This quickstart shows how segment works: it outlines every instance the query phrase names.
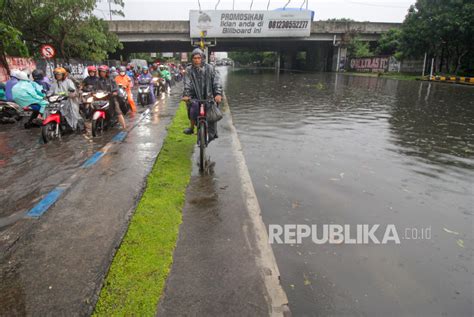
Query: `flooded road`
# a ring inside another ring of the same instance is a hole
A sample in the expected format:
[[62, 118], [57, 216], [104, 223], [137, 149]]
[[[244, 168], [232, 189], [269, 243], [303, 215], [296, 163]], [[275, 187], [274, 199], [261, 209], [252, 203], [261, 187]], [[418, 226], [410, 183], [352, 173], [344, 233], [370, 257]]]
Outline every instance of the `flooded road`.
[[[62, 139], [45, 145], [41, 138], [41, 132], [40, 128], [24, 129], [23, 124], [27, 119], [15, 124], [0, 125], [0, 228], [11, 223], [21, 216], [44, 196], [48, 192], [73, 174], [85, 161], [109, 142], [117, 133], [121, 131], [118, 124], [105, 132], [101, 137], [93, 138], [90, 131], [90, 122], [85, 122], [89, 132], [85, 134], [66, 134]], [[140, 113], [144, 111], [145, 107], [137, 107], [137, 114], [127, 114], [127, 123], [129, 127], [140, 118]]]
[[474, 89], [470, 87], [330, 74], [288, 74], [277, 76], [271, 72], [266, 74], [220, 69], [226, 82], [226, 92], [266, 225], [304, 224], [321, 226], [329, 224], [349, 225], [354, 232], [358, 225], [380, 224], [382, 228], [394, 224], [401, 243], [375, 244], [314, 244], [309, 237], [300, 244], [273, 244], [281, 275], [281, 280], [290, 302], [290, 308], [295, 316], [337, 315], [376, 316], [386, 315], [455, 316], [473, 316], [473, 288], [474, 124]]

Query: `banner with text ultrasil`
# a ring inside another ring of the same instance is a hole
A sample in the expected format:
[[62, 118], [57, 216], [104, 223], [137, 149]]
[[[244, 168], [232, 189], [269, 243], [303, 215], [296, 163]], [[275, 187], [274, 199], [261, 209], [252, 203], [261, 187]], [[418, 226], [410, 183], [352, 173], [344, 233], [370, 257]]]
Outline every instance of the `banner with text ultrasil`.
[[231, 37], [236, 38], [259, 37], [306, 37], [310, 35], [311, 27], [311, 18], [312, 12], [308, 10], [292, 11], [232, 11], [218, 10], [200, 11], [192, 10], [190, 13], [190, 36], [193, 38], [199, 38], [203, 30], [207, 38], [227, 38]]

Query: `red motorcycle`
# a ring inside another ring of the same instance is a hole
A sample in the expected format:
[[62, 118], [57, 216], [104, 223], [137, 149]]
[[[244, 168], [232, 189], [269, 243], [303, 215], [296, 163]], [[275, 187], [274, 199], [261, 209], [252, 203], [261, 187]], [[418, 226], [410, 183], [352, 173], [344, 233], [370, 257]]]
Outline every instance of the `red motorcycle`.
[[48, 96], [49, 105], [46, 107], [45, 114], [45, 118], [42, 124], [41, 132], [44, 143], [47, 143], [55, 139], [59, 139], [64, 133], [73, 131], [73, 129], [67, 122], [66, 118], [62, 114], [61, 110], [66, 106], [66, 102], [68, 98], [64, 93], [59, 95], [54, 95]]
[[112, 126], [115, 122], [115, 116], [112, 116], [110, 109], [110, 93], [102, 91], [98, 91], [93, 94], [94, 101], [92, 103], [92, 133], [93, 137], [95, 137], [103, 134], [103, 133], [107, 128]]

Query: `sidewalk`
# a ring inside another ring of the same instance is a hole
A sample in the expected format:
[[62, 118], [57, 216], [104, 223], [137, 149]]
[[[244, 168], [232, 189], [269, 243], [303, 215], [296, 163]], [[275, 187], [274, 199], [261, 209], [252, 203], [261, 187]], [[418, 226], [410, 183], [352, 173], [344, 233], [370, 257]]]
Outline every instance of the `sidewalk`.
[[172, 268], [162, 297], [158, 307], [158, 316], [276, 316], [289, 315], [286, 296], [279, 282], [279, 274], [271, 248], [266, 242], [267, 236], [254, 190], [250, 179], [230, 113], [226, 111], [224, 119], [219, 122], [219, 139], [211, 143], [207, 150], [210, 160], [211, 168], [201, 176], [198, 171], [196, 151], [193, 159], [194, 165], [192, 177], [187, 189], [185, 206]]
[[144, 120], [130, 132], [123, 142], [114, 144], [96, 165], [76, 179], [69, 190], [42, 216], [38, 220], [30, 219], [21, 220], [29, 223], [28, 229], [6, 255], [2, 254], [0, 260], [0, 316], [31, 315], [38, 316], [55, 315], [74, 316], [91, 314], [110, 263], [128, 225], [129, 220], [144, 187], [146, 178], [153, 165], [162, 145], [167, 126], [176, 110], [178, 100], [172, 97], [159, 104], [159, 112], [150, 114], [150, 118]]

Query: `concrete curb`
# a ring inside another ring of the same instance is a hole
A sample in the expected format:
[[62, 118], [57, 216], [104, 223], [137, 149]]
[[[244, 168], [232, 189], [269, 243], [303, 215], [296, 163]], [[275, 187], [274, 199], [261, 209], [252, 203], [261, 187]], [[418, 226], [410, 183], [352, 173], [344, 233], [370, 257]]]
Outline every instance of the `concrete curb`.
[[268, 241], [268, 234], [261, 215], [261, 211], [244, 156], [242, 152], [242, 147], [237, 132], [233, 123], [231, 111], [226, 97], [224, 95], [224, 103], [229, 113], [232, 143], [232, 151], [238, 163], [238, 172], [241, 179], [243, 200], [246, 202], [247, 211], [255, 229], [255, 237], [260, 256], [255, 260], [262, 271], [264, 278], [265, 287], [267, 291], [267, 299], [270, 305], [270, 316], [292, 316], [289, 309], [287, 296], [280, 283], [280, 274], [272, 248]]

